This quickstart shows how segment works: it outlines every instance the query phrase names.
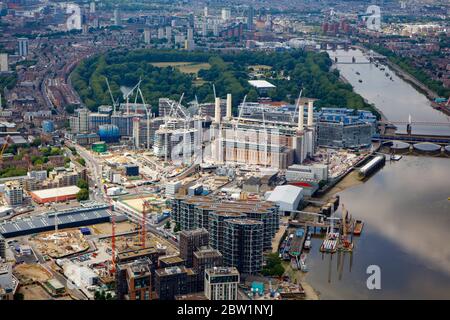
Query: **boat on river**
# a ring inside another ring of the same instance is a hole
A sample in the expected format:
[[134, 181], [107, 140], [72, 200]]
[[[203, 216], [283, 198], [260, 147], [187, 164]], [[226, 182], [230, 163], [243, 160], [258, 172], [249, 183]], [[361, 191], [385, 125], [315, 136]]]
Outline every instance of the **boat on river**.
[[299, 262], [299, 266], [301, 271], [304, 272], [308, 272], [309, 270], [306, 263], [306, 254], [302, 254], [300, 257]]
[[326, 236], [320, 248], [321, 253], [322, 252], [329, 253], [334, 253], [336, 252], [337, 244], [339, 237], [339, 233], [337, 232], [329, 232]]
[[361, 220], [356, 220], [355, 223], [353, 231], [354, 236], [355, 235], [360, 235], [362, 231], [364, 224], [365, 223]]

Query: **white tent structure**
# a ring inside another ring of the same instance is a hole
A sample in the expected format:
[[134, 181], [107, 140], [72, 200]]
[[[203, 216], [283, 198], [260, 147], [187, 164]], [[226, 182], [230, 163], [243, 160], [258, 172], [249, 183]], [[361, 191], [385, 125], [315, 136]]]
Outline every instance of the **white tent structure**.
[[266, 200], [274, 202], [278, 204], [281, 211], [292, 211], [297, 210], [298, 207], [303, 198], [303, 188], [290, 185], [285, 185], [281, 186], [277, 186], [272, 192], [266, 194]]

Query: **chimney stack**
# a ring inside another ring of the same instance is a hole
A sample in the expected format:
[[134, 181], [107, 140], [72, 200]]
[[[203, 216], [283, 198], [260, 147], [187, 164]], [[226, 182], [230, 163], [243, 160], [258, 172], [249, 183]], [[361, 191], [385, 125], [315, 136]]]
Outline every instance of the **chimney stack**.
[[226, 107], [226, 117], [229, 121], [232, 117], [232, 96], [231, 94], [227, 94]]
[[313, 100], [309, 100], [308, 103], [308, 116], [307, 125], [308, 127], [313, 126], [313, 107], [314, 103]]
[[304, 129], [304, 105], [299, 102], [301, 101], [298, 101], [299, 106], [298, 119], [298, 129], [299, 131], [303, 131]]
[[216, 97], [215, 100], [215, 121], [216, 123], [220, 123], [221, 121], [221, 108], [220, 103], [221, 105], [221, 99], [218, 97]]

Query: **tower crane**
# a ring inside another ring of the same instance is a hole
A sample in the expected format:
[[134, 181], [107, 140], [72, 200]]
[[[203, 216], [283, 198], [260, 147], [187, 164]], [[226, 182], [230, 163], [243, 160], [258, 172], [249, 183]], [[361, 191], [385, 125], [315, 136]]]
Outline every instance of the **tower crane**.
[[113, 205], [111, 197], [107, 197], [108, 202], [109, 202], [111, 214], [111, 224], [112, 228], [111, 237], [111, 267], [110, 272], [111, 274], [115, 274], [116, 268], [116, 227], [115, 214], [111, 211], [113, 211]]
[[114, 274], [116, 270], [116, 231], [115, 216], [113, 213], [111, 216], [112, 230], [112, 234], [111, 247], [112, 251], [111, 256], [112, 254], [112, 261], [111, 259], [112, 265], [111, 272]]
[[5, 139], [5, 141], [0, 152], [0, 164], [4, 163], [3, 162], [3, 154], [5, 150], [9, 144], [10, 139], [11, 139], [10, 135], [6, 135], [8, 136]]
[[295, 109], [295, 111], [292, 115], [291, 120], [293, 123], [295, 120], [295, 115], [297, 114], [300, 103], [300, 100], [302, 96], [303, 89], [303, 87], [300, 91], [297, 101]]
[[141, 223], [140, 236], [142, 250], [146, 248], [146, 216], [151, 205], [149, 201], [147, 200], [142, 196], [141, 197], [142, 202], [143, 200], [142, 207], [142, 218]]
[[242, 116], [243, 108], [244, 110], [245, 106], [247, 95], [245, 95], [243, 101], [241, 105], [241, 107], [239, 111], [239, 114], [237, 122], [236, 127], [237, 128]]
[[107, 78], [106, 76], [105, 78], [107, 86], [110, 96], [113, 106], [113, 114], [116, 114], [116, 107], [118, 103], [119, 98], [116, 99], [118, 100], [114, 100], [113, 96], [108, 79]]
[[143, 103], [146, 113], [147, 123], [146, 121], [147, 126], [146, 130], [147, 136], [147, 149], [150, 149], [150, 113], [148, 107], [146, 103], [142, 92], [139, 85], [137, 92], [138, 91], [139, 94]]
[[213, 87], [214, 99], [217, 97], [216, 92], [215, 86], [213, 83]]
[[140, 87], [142, 80], [140, 79], [138, 83], [124, 96], [124, 98], [126, 101], [126, 110], [127, 114], [130, 114], [129, 105], [129, 98], [138, 87]]

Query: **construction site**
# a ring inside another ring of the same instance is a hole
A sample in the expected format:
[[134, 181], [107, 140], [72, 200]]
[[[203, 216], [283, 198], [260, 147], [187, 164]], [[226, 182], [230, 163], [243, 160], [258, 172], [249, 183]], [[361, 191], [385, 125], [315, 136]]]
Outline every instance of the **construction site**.
[[55, 232], [48, 232], [35, 235], [30, 238], [30, 243], [36, 247], [38, 251], [42, 253], [44, 256], [48, 256], [54, 259], [57, 259], [85, 251], [89, 249], [89, 244], [80, 230], [77, 229], [73, 230], [67, 230]]

